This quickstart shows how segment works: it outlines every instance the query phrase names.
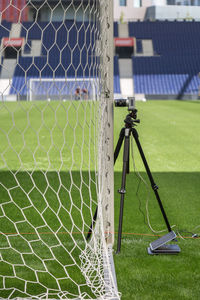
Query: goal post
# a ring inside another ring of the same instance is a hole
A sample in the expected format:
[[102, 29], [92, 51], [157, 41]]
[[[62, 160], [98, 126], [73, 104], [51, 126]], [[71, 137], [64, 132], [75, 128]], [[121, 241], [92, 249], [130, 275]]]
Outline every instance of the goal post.
[[63, 78], [30, 78], [28, 84], [27, 99], [28, 101], [43, 100], [65, 100], [63, 101], [70, 100], [90, 100], [95, 101], [97, 98], [98, 87], [95, 87], [95, 84], [97, 84], [93, 78], [67, 78], [69, 79]]
[[[113, 35], [114, 37], [113, 28], [113, 1], [108, 1], [107, 6], [104, 6], [101, 11], [101, 14], [105, 16], [105, 20], [102, 24], [102, 32], [107, 32], [107, 33], [102, 40], [101, 48], [102, 48], [104, 52], [102, 56], [102, 63], [106, 68], [103, 77], [105, 81], [104, 84], [105, 89], [104, 94], [105, 100], [106, 102], [107, 120], [104, 119], [104, 124], [106, 134], [105, 138], [107, 145], [107, 151], [106, 158], [107, 158], [104, 178], [107, 191], [105, 194], [105, 205], [104, 209], [108, 215], [104, 219], [105, 225], [104, 223], [105, 232], [107, 232], [107, 243], [113, 245], [114, 243], [114, 179], [114, 172], [113, 168], [114, 164], [114, 141], [113, 137], [114, 125], [114, 113], [113, 109], [114, 97], [114, 83], [113, 76], [114, 72], [113, 59]], [[105, 13], [109, 10], [109, 14]]]
[[[16, 10], [18, 18], [16, 23], [6, 22], [0, 25], [0, 33], [9, 39], [24, 39], [20, 48], [8, 43], [0, 49], [2, 60], [0, 75], [7, 78], [6, 96], [2, 90], [0, 106], [0, 299], [26, 298], [31, 299], [121, 299], [117, 287], [112, 252], [114, 240], [114, 184], [113, 161], [113, 0], [65, 1], [61, 0], [51, 1], [47, 0], [41, 1], [29, 0], [19, 7], [10, 1], [2, 12], [2, 16], [8, 16]], [[86, 239], [97, 206], [98, 212], [90, 240]], [[5, 51], [11, 45], [11, 49]]]

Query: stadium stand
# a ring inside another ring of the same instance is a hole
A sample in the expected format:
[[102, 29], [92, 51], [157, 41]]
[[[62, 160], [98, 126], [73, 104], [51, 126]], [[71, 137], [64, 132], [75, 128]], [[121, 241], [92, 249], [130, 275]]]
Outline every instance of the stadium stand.
[[133, 66], [135, 93], [143, 93], [150, 97], [160, 96], [162, 95], [174, 98], [194, 97], [198, 96], [199, 82], [198, 74], [200, 70], [200, 58], [198, 54], [200, 47], [199, 30], [200, 32], [200, 22], [194, 22], [162, 21], [153, 22], [148, 21], [144, 22], [129, 22], [129, 35], [134, 37], [138, 40], [152, 39], [154, 51], [154, 56], [150, 57], [136, 56], [132, 58]]
[[[199, 88], [200, 56], [199, 58], [200, 40], [198, 37], [200, 30], [200, 22], [157, 21], [153, 22], [148, 21], [142, 22], [137, 21], [135, 22], [129, 22], [129, 37], [136, 37], [137, 55], [132, 57], [134, 85], [135, 94], [145, 94], [147, 98], [161, 97], [172, 98], [197, 97]], [[91, 76], [95, 72], [95, 68], [90, 68], [90, 63], [95, 59], [93, 54], [95, 50], [92, 46], [94, 44], [95, 36], [90, 37], [89, 30], [85, 40], [85, 29], [81, 28], [81, 23], [78, 22], [74, 23], [68, 20], [64, 23], [58, 22], [54, 22], [50, 25], [46, 22], [23, 22], [20, 37], [26, 37], [26, 43], [24, 47], [24, 53], [29, 55], [19, 57], [14, 73], [10, 94], [21, 94], [22, 98], [26, 96], [29, 78], [37, 78], [40, 73], [43, 78], [54, 78], [74, 77]], [[120, 81], [118, 57], [114, 56], [114, 92], [118, 94], [121, 92], [120, 87]], [[143, 48], [142, 40], [152, 40], [154, 53], [153, 56], [142, 56]], [[34, 40], [41, 41], [42, 46], [40, 56], [30, 56], [30, 52], [31, 46]], [[8, 37], [11, 26], [11, 22], [3, 21], [0, 28], [0, 38]], [[118, 23], [114, 21], [114, 37], [118, 37]], [[85, 27], [92, 25], [85, 21]], [[77, 47], [77, 35], [79, 40], [78, 41], [79, 47]]]
[[[79, 77], [93, 77], [93, 72], [96, 72], [95, 67], [89, 68], [91, 66], [99, 63], [97, 58], [93, 55], [95, 50], [94, 45], [95, 36], [91, 36], [91, 31], [84, 29], [92, 25], [85, 21], [85, 28], [81, 27], [83, 23], [68, 21], [64, 23], [60, 22], [55, 22], [50, 25], [44, 22], [37, 23], [28, 22], [24, 22], [21, 31], [21, 37], [26, 37], [27, 41], [24, 52], [29, 51], [32, 40], [41, 40], [42, 48], [40, 57], [20, 57], [17, 65], [15, 69], [14, 76], [11, 89], [10, 94], [20, 94], [23, 98], [27, 94], [28, 82], [30, 78], [35, 78], [39, 77], [39, 72], [43, 78], [52, 78]], [[77, 41], [77, 36], [78, 38], [78, 44]]]
[[[1, 40], [5, 37], [9, 37], [10, 29], [11, 31], [11, 23], [4, 20], [3, 20], [0, 25], [0, 40], [3, 41]], [[1, 57], [0, 72], [1, 73], [3, 63], [4, 59], [5, 58]]]
[[[67, 21], [64, 23], [58, 22], [54, 22], [50, 25], [45, 22], [34, 23], [32, 22], [24, 22], [21, 31], [21, 37], [26, 37], [27, 41], [24, 48], [24, 53], [28, 53], [30, 50], [31, 42], [34, 40], [41, 40], [42, 44], [41, 57], [20, 57], [17, 65], [15, 69], [14, 76], [11, 89], [9, 94], [20, 94], [22, 98], [27, 95], [28, 82], [30, 78], [37, 78], [40, 72], [43, 78], [65, 78], [65, 76], [70, 77], [83, 77], [83, 73], [85, 77], [93, 77], [93, 72], [95, 72], [95, 68], [90, 68], [91, 62], [95, 60], [98, 65], [98, 61], [93, 54], [95, 50], [93, 46], [94, 44], [95, 36], [91, 36], [91, 31], [89, 31], [85, 37], [86, 27], [92, 25], [85, 21], [85, 28], [81, 27], [83, 23], [76, 22], [76, 24], [72, 21]], [[120, 93], [118, 58], [114, 57], [114, 93]], [[115, 34], [118, 35], [117, 28], [118, 28], [115, 24]], [[71, 53], [71, 49], [73, 49], [72, 54]], [[77, 37], [78, 35], [78, 44], [77, 41]], [[77, 31], [80, 33], [77, 35]]]

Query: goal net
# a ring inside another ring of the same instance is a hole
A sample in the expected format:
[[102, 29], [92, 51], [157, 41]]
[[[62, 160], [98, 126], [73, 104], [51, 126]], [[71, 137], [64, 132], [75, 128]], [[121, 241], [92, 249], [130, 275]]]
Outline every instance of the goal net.
[[[1, 55], [0, 81], [6, 87], [1, 89], [0, 116], [0, 299], [24, 298], [35, 299], [119, 299], [112, 259], [113, 230], [113, 142], [112, 138], [113, 122], [112, 118], [113, 72], [112, 43], [113, 35], [112, 0], [65, 1], [61, 0], [53, 1], [46, 0], [42, 1], [29, 0], [20, 2], [8, 1], [1, 9], [0, 33], [2, 38], [0, 51]], [[87, 234], [91, 229], [93, 223], [90, 240], [86, 239]], [[93, 217], [96, 211], [97, 215], [95, 222]]]

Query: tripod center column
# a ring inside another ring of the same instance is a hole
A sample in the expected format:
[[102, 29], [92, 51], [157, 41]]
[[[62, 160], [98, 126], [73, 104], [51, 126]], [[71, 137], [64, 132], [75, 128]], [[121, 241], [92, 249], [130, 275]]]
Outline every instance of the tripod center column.
[[130, 128], [126, 128], [125, 131], [125, 137], [129, 137], [130, 133]]

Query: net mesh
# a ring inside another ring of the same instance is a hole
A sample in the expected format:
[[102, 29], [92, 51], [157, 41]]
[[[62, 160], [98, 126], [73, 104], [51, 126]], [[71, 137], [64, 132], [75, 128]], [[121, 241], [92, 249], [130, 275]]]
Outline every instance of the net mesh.
[[[24, 298], [41, 299], [119, 299], [109, 259], [110, 254], [106, 242], [110, 234], [109, 203], [108, 174], [107, 166], [109, 141], [105, 128], [109, 125], [108, 106], [110, 98], [105, 95], [109, 92], [108, 69], [109, 65], [106, 59], [110, 59], [107, 46], [109, 37], [109, 1], [72, 1], [68, 3], [60, 0], [52, 2], [47, 0], [40, 2], [28, 0], [20, 6], [9, 0], [1, 12], [0, 34], [2, 39], [0, 52], [1, 56], [0, 91], [1, 95], [0, 112], [0, 299]], [[90, 227], [97, 204], [98, 206], [98, 216], [90, 242], [86, 241], [86, 235]], [[16, 24], [5, 18], [11, 15], [11, 11], [16, 13]]]

